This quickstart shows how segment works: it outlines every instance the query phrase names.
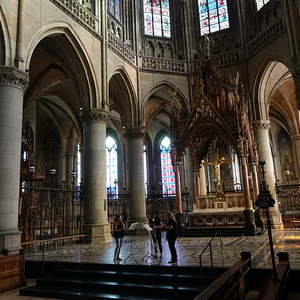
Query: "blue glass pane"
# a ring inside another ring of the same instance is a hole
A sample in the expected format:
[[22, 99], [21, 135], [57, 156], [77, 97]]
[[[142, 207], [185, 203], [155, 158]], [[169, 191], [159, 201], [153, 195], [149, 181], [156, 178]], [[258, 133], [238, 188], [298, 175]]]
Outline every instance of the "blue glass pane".
[[144, 33], [147, 35], [151, 35], [161, 37], [171, 37], [170, 13], [169, 4], [169, 0], [143, 0], [144, 16]]
[[227, 0], [198, 0], [200, 26], [201, 35], [207, 34], [211, 32], [215, 32], [224, 29], [229, 28], [229, 21], [227, 4]]

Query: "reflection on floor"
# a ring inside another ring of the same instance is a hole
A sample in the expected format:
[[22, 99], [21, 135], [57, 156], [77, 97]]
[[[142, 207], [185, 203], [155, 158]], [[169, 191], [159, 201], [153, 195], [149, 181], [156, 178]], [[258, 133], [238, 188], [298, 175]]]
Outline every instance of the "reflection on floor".
[[[240, 259], [240, 251], [250, 251], [252, 255], [252, 266], [255, 268], [270, 268], [271, 264], [267, 232], [266, 234], [258, 236], [228, 237], [222, 237], [222, 248], [218, 237], [213, 243], [213, 258], [214, 266], [230, 266]], [[115, 242], [103, 245], [77, 244], [69, 246], [59, 247], [53, 250], [45, 250], [45, 260], [85, 262], [108, 263], [113, 263], [113, 259]], [[153, 257], [153, 248], [150, 237], [143, 236], [127, 236], [124, 238], [120, 256], [123, 260], [119, 263], [135, 264], [135, 258], [138, 264], [167, 265], [170, 258], [167, 241], [166, 243], [164, 234], [162, 239], [163, 243], [163, 254], [162, 258], [157, 258]], [[288, 252], [290, 256], [291, 269], [300, 269], [300, 230], [282, 230], [284, 231], [273, 230], [273, 237], [276, 253], [281, 252]], [[178, 266], [199, 266], [199, 255], [210, 239], [209, 237], [195, 237], [191, 238], [179, 238], [176, 245], [178, 256]], [[39, 249], [27, 254], [26, 259], [35, 260], [41, 260], [43, 255]], [[204, 266], [210, 266], [209, 250], [203, 256], [202, 262]]]

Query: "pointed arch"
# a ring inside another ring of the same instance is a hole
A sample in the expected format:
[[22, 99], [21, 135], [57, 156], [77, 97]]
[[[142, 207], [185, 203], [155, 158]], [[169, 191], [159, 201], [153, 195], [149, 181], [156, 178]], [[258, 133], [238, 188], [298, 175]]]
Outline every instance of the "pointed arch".
[[139, 121], [138, 115], [137, 100], [136, 93], [132, 82], [129, 75], [123, 67], [117, 67], [112, 73], [108, 81], [109, 93], [109, 98], [110, 108], [113, 108], [117, 110], [121, 116], [123, 126], [130, 128], [138, 125]]
[[8, 65], [12, 65], [12, 52], [11, 39], [9, 31], [9, 28], [4, 15], [2, 7], [0, 5], [0, 64], [10, 66]]
[[286, 63], [281, 61], [268, 59], [265, 62], [257, 75], [254, 88], [254, 118], [266, 120], [272, 117], [283, 121], [288, 128], [291, 134], [297, 134], [299, 131], [299, 115], [295, 95], [295, 89], [291, 69]]
[[172, 114], [171, 113], [172, 106], [182, 115], [186, 115], [189, 110], [188, 102], [182, 91], [175, 86], [171, 83], [167, 81], [160, 81], [150, 89], [146, 92], [141, 104], [142, 118], [143, 125], [146, 126], [153, 117], [162, 111], [168, 115]]
[[25, 59], [25, 69], [29, 69], [30, 64], [32, 57], [34, 51], [40, 42], [48, 37], [54, 37], [60, 35], [66, 38], [78, 60], [84, 72], [84, 79], [88, 88], [88, 91], [84, 91], [84, 89], [82, 89], [81, 107], [86, 109], [89, 108], [100, 107], [100, 103], [97, 102], [101, 99], [99, 93], [97, 79], [95, 70], [91, 61], [89, 57], [88, 52], [73, 28], [68, 23], [60, 22], [54, 22], [41, 27], [32, 37], [27, 50], [27, 55]]

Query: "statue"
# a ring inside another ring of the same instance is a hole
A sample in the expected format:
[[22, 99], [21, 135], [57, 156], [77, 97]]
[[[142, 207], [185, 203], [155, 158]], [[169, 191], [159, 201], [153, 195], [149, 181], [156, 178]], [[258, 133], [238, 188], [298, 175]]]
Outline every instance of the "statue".
[[203, 38], [200, 41], [200, 46], [201, 52], [204, 57], [204, 58], [209, 59], [212, 53], [212, 52], [214, 45], [215, 42], [214, 41], [211, 37], [208, 36], [208, 34], [204, 34]]
[[216, 195], [217, 199], [220, 198], [225, 199], [225, 195], [221, 184], [221, 170], [220, 168], [222, 164], [231, 162], [231, 159], [228, 159], [224, 157], [220, 157], [222, 158], [218, 158], [216, 161], [203, 163], [205, 165], [207, 165], [214, 166], [215, 170], [216, 182]]

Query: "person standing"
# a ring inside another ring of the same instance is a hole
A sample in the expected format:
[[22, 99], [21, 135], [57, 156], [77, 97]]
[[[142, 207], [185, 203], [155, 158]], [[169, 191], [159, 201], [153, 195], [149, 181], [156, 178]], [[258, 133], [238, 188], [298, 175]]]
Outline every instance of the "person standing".
[[116, 216], [113, 222], [113, 235], [115, 239], [116, 243], [116, 246], [114, 254], [114, 262], [116, 263], [122, 261], [122, 260], [119, 256], [122, 244], [122, 241], [125, 234], [125, 228], [124, 224], [120, 215], [116, 215]]
[[177, 237], [178, 237], [177, 230], [177, 224], [175, 218], [175, 216], [170, 212], [169, 211], [167, 215], [167, 219], [166, 224], [162, 227], [166, 230], [167, 230], [166, 238], [168, 242], [169, 247], [171, 256], [171, 260], [167, 263], [177, 263], [177, 253], [175, 245]]
[[157, 246], [158, 246], [160, 253], [160, 257], [162, 257], [163, 252], [162, 248], [161, 235], [162, 223], [159, 217], [153, 216], [152, 216], [149, 223], [150, 226], [153, 230], [151, 233], [154, 245], [155, 252], [155, 256], [156, 256], [158, 251]]

